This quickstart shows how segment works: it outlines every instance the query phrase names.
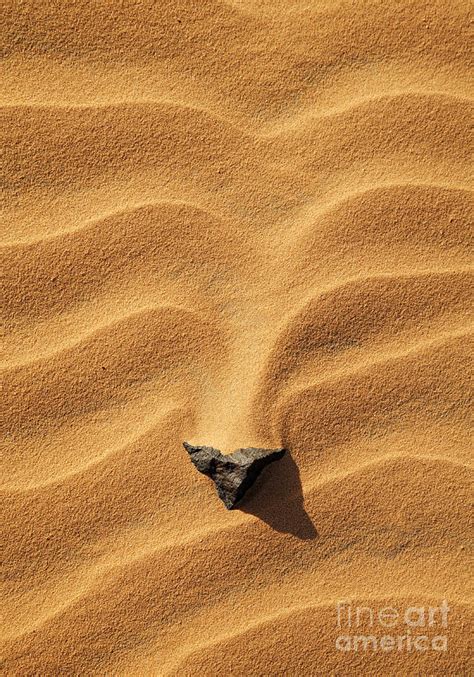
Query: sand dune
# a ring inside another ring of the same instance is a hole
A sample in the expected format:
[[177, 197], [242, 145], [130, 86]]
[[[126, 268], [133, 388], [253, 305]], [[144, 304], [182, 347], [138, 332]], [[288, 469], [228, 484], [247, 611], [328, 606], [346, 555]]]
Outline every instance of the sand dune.
[[[469, 574], [472, 539], [472, 190], [472, 89], [469, 85], [469, 5], [463, 0], [333, 0], [224, 0], [25, 2], [10, 0], [2, 4], [2, 75], [0, 87], [2, 210], [0, 250], [2, 489], [2, 674], [11, 675], [467, 675], [473, 610]], [[290, 452], [258, 481], [238, 510], [225, 512], [209, 482], [192, 469], [181, 441], [214, 445], [226, 452], [242, 446], [285, 446]], [[338, 602], [374, 612], [390, 606], [401, 614], [397, 626], [338, 624]], [[339, 635], [405, 636], [403, 647], [340, 650]], [[408, 625], [403, 614], [411, 607], [438, 607], [449, 602], [449, 624]], [[410, 644], [419, 634], [428, 636], [426, 651]], [[447, 649], [433, 649], [431, 639], [441, 634]]]

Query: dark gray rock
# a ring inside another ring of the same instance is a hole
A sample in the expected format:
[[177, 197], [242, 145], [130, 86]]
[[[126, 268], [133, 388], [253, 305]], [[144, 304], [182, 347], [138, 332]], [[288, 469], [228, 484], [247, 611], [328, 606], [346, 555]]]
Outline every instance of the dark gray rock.
[[219, 497], [224, 503], [227, 509], [232, 509], [242, 498], [246, 492], [252, 485], [265, 466], [283, 457], [286, 449], [241, 448], [228, 455], [224, 455], [216, 448], [205, 446], [194, 446], [184, 441], [183, 445], [188, 452], [193, 463], [199, 472], [211, 478], [215, 483]]

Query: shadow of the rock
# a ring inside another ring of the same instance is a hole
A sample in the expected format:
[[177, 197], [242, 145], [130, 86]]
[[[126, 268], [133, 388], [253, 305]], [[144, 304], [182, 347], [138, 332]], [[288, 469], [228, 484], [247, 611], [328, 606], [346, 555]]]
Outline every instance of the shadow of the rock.
[[288, 450], [283, 458], [265, 468], [261, 475], [236, 508], [244, 512], [255, 515], [277, 531], [292, 534], [303, 540], [313, 539], [319, 535], [304, 508], [304, 500], [298, 467], [292, 458]]

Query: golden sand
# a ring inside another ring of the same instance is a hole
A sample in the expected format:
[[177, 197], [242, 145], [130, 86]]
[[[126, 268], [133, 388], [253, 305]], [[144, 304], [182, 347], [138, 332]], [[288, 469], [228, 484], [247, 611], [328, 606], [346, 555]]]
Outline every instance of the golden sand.
[[[0, 88], [3, 210], [0, 254], [2, 321], [2, 675], [256, 675], [467, 675], [473, 598], [469, 583], [472, 483], [469, 416], [472, 303], [472, 91], [469, 87], [469, 1], [441, 0], [5, 0], [1, 3], [3, 63]], [[181, 441], [213, 445], [228, 453], [241, 446], [286, 447], [291, 452], [262, 476], [238, 511], [225, 511], [209, 481], [193, 469]], [[339, 636], [374, 635], [378, 645], [355, 649]], [[348, 622], [347, 607], [369, 609], [360, 623]], [[388, 606], [399, 618], [391, 627], [379, 620]], [[449, 622], [443, 623], [439, 606], [449, 604]], [[386, 634], [402, 645], [379, 647]], [[441, 635], [448, 646], [431, 645]]]

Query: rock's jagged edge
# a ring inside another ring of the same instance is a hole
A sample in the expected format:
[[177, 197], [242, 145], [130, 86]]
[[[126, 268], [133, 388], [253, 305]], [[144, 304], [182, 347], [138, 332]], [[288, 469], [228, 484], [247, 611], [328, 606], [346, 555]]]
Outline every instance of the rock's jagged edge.
[[251, 448], [240, 448], [228, 455], [224, 455], [217, 449], [207, 446], [194, 446], [184, 441], [183, 446], [189, 454], [192, 462], [199, 472], [209, 477], [214, 481], [219, 496], [229, 510], [234, 508], [267, 465], [282, 458], [287, 451], [283, 448], [273, 449]]

